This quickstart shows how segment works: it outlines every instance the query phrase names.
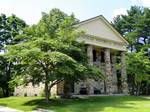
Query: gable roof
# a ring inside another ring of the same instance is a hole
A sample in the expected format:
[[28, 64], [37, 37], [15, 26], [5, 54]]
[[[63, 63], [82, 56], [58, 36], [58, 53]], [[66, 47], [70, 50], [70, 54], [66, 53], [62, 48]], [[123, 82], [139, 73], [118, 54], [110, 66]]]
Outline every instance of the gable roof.
[[[113, 38], [120, 39], [118, 40], [127, 45], [129, 43], [123, 38], [125, 37], [121, 36], [119, 32], [114, 28], [112, 26], [105, 18], [104, 16], [100, 15], [95, 17], [79, 22], [77, 25], [79, 28], [84, 26], [85, 25], [86, 25], [95, 21], [99, 21], [100, 23], [100, 21], [104, 23], [106, 28], [105, 29], [107, 28], [109, 32], [107, 33], [110, 33], [114, 36], [112, 37], [107, 38], [107, 35], [102, 36], [104, 35], [92, 35], [94, 36], [98, 36], [103, 38], [104, 39], [108, 40], [112, 41], [110, 40], [114, 41]], [[96, 26], [100, 28], [102, 26], [98, 26], [98, 25]], [[88, 30], [90, 30], [89, 28]], [[96, 30], [98, 30], [97, 28]], [[100, 32], [99, 30], [98, 32]], [[106, 32], [105, 33], [106, 35]]]

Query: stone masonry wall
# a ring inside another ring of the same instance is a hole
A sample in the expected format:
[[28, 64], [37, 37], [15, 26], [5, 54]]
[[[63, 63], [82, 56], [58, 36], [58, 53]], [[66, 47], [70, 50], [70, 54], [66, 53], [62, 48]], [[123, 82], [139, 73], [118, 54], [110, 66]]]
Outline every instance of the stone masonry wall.
[[[40, 83], [39, 85], [34, 85], [33, 87], [32, 83], [30, 83], [26, 86], [19, 86], [15, 88], [14, 92], [14, 96], [38, 96], [42, 95], [42, 94], [44, 91], [44, 84]], [[51, 91], [52, 96], [53, 95], [57, 94], [57, 86], [54, 86]]]

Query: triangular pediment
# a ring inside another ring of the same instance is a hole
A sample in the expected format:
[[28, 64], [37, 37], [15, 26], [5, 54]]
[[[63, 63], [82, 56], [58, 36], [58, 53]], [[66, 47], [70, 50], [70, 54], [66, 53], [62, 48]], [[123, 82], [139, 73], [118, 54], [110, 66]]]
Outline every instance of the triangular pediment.
[[80, 31], [84, 31], [86, 35], [96, 36], [95, 37], [108, 41], [106, 40], [119, 43], [124, 44], [128, 44], [128, 42], [114, 29], [106, 19], [102, 16], [97, 16], [97, 17], [89, 19], [79, 23], [77, 26], [78, 26], [78, 30]]

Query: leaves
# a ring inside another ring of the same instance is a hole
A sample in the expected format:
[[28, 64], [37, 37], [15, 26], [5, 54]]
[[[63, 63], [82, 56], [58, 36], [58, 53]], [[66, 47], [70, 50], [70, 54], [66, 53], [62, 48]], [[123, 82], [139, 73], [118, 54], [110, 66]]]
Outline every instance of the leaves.
[[127, 15], [121, 15], [115, 18], [113, 24], [114, 27], [124, 36], [125, 36], [125, 37], [129, 43], [129, 47], [128, 47], [131, 52], [140, 51], [142, 49], [142, 45], [149, 44], [150, 44], [149, 42], [150, 38], [150, 18], [149, 20], [150, 14], [150, 9], [146, 8], [144, 8], [136, 6], [132, 6], [130, 9], [130, 10], [127, 11]]
[[141, 83], [143, 81], [148, 81], [150, 77], [147, 73], [150, 72], [149, 65], [150, 67], [150, 62], [148, 58], [148, 57], [145, 56], [143, 52], [138, 52], [140, 53], [128, 53], [127, 62], [127, 74], [129, 75], [133, 75], [135, 78], [135, 83]]
[[[0, 86], [3, 90], [4, 91], [5, 91], [4, 95], [6, 98], [6, 96], [8, 97], [13, 88], [14, 87], [10, 85], [9, 82], [14, 76], [14, 75], [18, 69], [18, 65], [17, 67], [13, 61], [12, 61], [8, 55], [6, 55], [6, 52], [8, 52], [8, 50], [6, 46], [9, 45], [13, 45], [21, 41], [18, 38], [16, 41], [15, 37], [18, 35], [23, 34], [23, 29], [27, 26], [25, 22], [19, 18], [14, 15], [8, 17], [7, 18], [5, 14], [1, 14], [0, 17], [0, 52], [2, 52], [0, 56], [0, 75], [1, 79], [0, 82]], [[15, 57], [14, 55], [13, 57]]]
[[[19, 77], [23, 79], [24, 83], [28, 84], [26, 83], [32, 82], [33, 84], [37, 84], [41, 82], [42, 82], [46, 85], [49, 85], [49, 89], [55, 85], [63, 80], [67, 80], [73, 82], [83, 80], [87, 78], [93, 78], [100, 77], [100, 79], [102, 75], [99, 70], [94, 67], [90, 66], [91, 67], [88, 66], [86, 53], [85, 46], [83, 43], [79, 43], [75, 40], [83, 33], [81, 32], [77, 32], [75, 27], [74, 24], [78, 22], [76, 18], [72, 15], [69, 16], [66, 14], [57, 9], [53, 9], [48, 13], [43, 13], [40, 22], [36, 25], [34, 25], [25, 29], [23, 34], [16, 36], [15, 40], [16, 39], [21, 40], [19, 44], [14, 45], [10, 45], [6, 48], [10, 51], [6, 54], [10, 57], [11, 57], [11, 61], [15, 62], [20, 68], [16, 75], [17, 79]], [[13, 84], [15, 80], [13, 80], [11, 84]]]

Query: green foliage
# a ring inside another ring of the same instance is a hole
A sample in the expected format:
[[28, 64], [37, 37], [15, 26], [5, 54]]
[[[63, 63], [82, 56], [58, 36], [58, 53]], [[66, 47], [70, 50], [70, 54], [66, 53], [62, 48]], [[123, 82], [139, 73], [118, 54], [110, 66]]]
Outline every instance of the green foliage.
[[136, 85], [138, 83], [140, 83], [145, 80], [146, 81], [148, 81], [150, 77], [147, 73], [150, 69], [149, 70], [150, 64], [149, 59], [143, 54], [145, 53], [140, 52], [138, 53], [128, 53], [127, 62], [127, 73], [130, 75], [134, 75], [135, 77], [135, 81]]
[[[129, 43], [128, 47], [131, 53], [128, 53], [127, 58], [127, 68], [129, 84], [129, 88], [132, 88], [132, 94], [134, 94], [134, 91], [139, 92], [141, 88], [141, 85], [147, 85], [142, 87], [143, 88], [147, 88], [146, 92], [147, 91], [149, 91], [148, 88], [150, 76], [150, 72], [148, 67], [150, 66], [149, 63], [150, 62], [149, 53], [150, 53], [148, 49], [150, 48], [150, 9], [148, 8], [140, 7], [136, 6], [132, 6], [129, 11], [128, 9], [127, 11], [127, 15], [120, 15], [114, 19], [113, 24], [113, 25], [126, 39]], [[148, 94], [148, 92], [145, 93]], [[144, 92], [143, 90], [142, 92]]]
[[8, 17], [7, 18], [5, 14], [1, 14], [0, 17], [0, 49], [1, 49], [7, 44], [13, 44], [17, 42], [19, 40], [14, 40], [14, 37], [19, 34], [22, 34], [23, 32], [23, 28], [25, 28], [27, 26], [24, 21], [14, 15]]
[[45, 90], [42, 90], [40, 93], [40, 97], [45, 97]]
[[0, 89], [0, 98], [4, 97], [3, 96], [3, 92], [1, 87]]
[[20, 34], [23, 34], [23, 28], [27, 26], [24, 21], [20, 19], [14, 15], [8, 17], [7, 18], [5, 14], [1, 14], [0, 17], [0, 54], [1, 52], [0, 59], [0, 78], [1, 76], [0, 82], [0, 86], [3, 90], [4, 91], [4, 95], [5, 97], [10, 95], [10, 91], [11, 93], [13, 86], [12, 88], [9, 84], [9, 82], [12, 78], [15, 71], [16, 66], [15, 66], [13, 62], [9, 61], [9, 56], [6, 56], [5, 53], [8, 52], [8, 49], [4, 48], [6, 47], [4, 46], [11, 45], [15, 44], [19, 42], [19, 40], [15, 39], [16, 36]]
[[[48, 13], [43, 13], [42, 18], [38, 24], [25, 29], [25, 33], [22, 35], [18, 35], [16, 38], [23, 40], [23, 41], [15, 45], [10, 45], [8, 48], [9, 52], [6, 54], [11, 57], [11, 61], [16, 63], [16, 65], [20, 67], [19, 72], [17, 76], [19, 76], [20, 75], [24, 82], [24, 83], [28, 83], [31, 82], [35, 84], [42, 82], [45, 84], [45, 95], [48, 101], [49, 97], [49, 93], [52, 87], [57, 84], [64, 80], [67, 81], [72, 82], [83, 80], [89, 77], [89, 78], [96, 77], [100, 77], [101, 75], [100, 71], [98, 69], [88, 66], [85, 48], [83, 43], [79, 43], [75, 40], [82, 34], [82, 32], [78, 32], [74, 29], [77, 29], [73, 26], [76, 22], [77, 24], [77, 19], [72, 15], [69, 16], [57, 9], [53, 9], [47, 14]], [[86, 74], [89, 72], [90, 70], [90, 74]]]
[[127, 15], [120, 15], [114, 19], [113, 24], [114, 27], [128, 40], [129, 44], [129, 50], [132, 51], [140, 51], [142, 47], [142, 45], [146, 44], [150, 44], [149, 41], [150, 43], [150, 37], [149, 39], [150, 33], [150, 18], [149, 20], [150, 13], [150, 9], [148, 8], [144, 8], [136, 6], [132, 6], [130, 9], [130, 10], [127, 11]]
[[148, 57], [146, 56], [145, 55], [143, 52], [138, 52], [140, 53], [128, 53], [127, 58], [127, 72], [128, 76], [135, 78], [132, 80], [134, 84], [137, 89], [136, 92], [139, 92], [136, 94], [139, 94], [140, 90], [139, 90], [143, 81], [147, 82], [148, 84], [150, 81], [149, 82], [150, 76], [150, 62]]

